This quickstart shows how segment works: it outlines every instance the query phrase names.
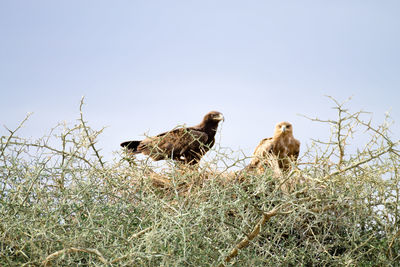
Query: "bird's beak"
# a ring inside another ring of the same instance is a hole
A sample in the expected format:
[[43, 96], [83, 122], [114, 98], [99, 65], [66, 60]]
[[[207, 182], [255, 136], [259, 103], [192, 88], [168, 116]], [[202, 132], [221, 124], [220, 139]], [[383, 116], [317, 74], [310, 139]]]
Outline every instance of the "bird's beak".
[[218, 117], [215, 118], [219, 121], [223, 120], [221, 121], [224, 121], [225, 120], [223, 115], [221, 114], [219, 114]]
[[284, 133], [286, 130], [286, 126], [285, 125], [281, 127], [282, 132]]

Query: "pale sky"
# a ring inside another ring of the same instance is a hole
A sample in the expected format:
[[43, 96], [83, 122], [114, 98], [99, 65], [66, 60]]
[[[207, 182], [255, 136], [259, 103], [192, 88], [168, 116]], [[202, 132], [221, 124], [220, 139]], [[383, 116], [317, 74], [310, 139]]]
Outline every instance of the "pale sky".
[[[394, 136], [398, 139], [400, 126], [400, 0], [279, 1], [257, 0], [240, 1], [228, 0], [136, 1], [70, 0], [66, 1], [42, 0], [0, 0], [0, 87], [1, 93], [0, 124], [13, 128], [30, 112], [34, 113], [21, 132], [24, 137], [40, 137], [59, 122], [65, 121], [74, 123], [79, 116], [80, 97], [85, 96], [84, 114], [89, 125], [97, 129], [107, 126], [97, 145], [108, 160], [122, 141], [142, 138], [145, 133], [154, 135], [184, 124], [191, 126], [199, 123], [208, 111], [217, 110], [225, 115], [219, 138], [221, 146], [244, 151], [249, 157], [261, 139], [272, 135], [275, 124], [280, 121], [290, 121], [294, 127], [294, 135], [305, 147], [312, 138], [328, 138], [329, 132], [299, 115], [335, 119], [331, 101], [323, 95], [330, 95], [341, 101], [353, 96], [349, 106], [354, 112], [361, 109], [373, 112], [376, 123], [380, 123], [385, 112], [389, 110], [396, 123], [392, 128]], [[2, 126], [0, 135], [7, 133]]]

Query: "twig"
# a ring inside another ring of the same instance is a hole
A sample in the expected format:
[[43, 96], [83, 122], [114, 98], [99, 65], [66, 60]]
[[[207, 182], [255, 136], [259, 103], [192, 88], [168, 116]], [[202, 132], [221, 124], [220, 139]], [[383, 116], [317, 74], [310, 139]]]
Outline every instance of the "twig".
[[86, 163], [91, 167], [92, 167], [92, 164], [88, 160], [83, 157], [79, 156], [74, 153], [67, 153], [69, 152], [59, 150], [49, 146], [46, 144], [38, 144], [26, 143], [14, 142], [10, 142], [10, 144], [17, 145], [25, 145], [29, 147], [29, 146], [41, 148], [45, 148], [53, 152], [63, 155], [67, 155], [71, 157], [74, 157], [78, 159], [82, 160]]
[[[234, 247], [230, 253], [225, 259], [225, 262], [230, 262], [234, 257], [238, 255], [240, 249], [241, 249], [247, 246], [250, 242], [252, 240], [259, 234], [262, 226], [272, 217], [278, 214], [279, 212], [280, 206], [275, 208], [268, 212], [265, 212], [261, 218], [253, 229], [251, 233], [247, 236]], [[221, 267], [225, 265], [222, 263], [219, 265]]]
[[[337, 164], [337, 165], [340, 170], [343, 160], [344, 155], [344, 151], [343, 142], [346, 141], [341, 139], [342, 135], [341, 133], [342, 129], [342, 121], [343, 123], [342, 112], [343, 112], [342, 105], [338, 105], [338, 116], [339, 118], [336, 124], [337, 124], [337, 144], [339, 151], [339, 160]], [[336, 103], [338, 104], [337, 101]]]
[[17, 127], [14, 131], [8, 129], [8, 128], [4, 126], [10, 133], [10, 134], [7, 139], [5, 143], [5, 146], [1, 148], [1, 153], [0, 157], [2, 157], [4, 156], [4, 152], [9, 144], [14, 134], [22, 127], [24, 123], [28, 120], [32, 113], [28, 113], [24, 119]]
[[142, 230], [137, 233], [133, 234], [132, 236], [128, 238], [128, 241], [132, 241], [130, 240], [138, 238], [141, 236], [145, 233], [150, 231], [153, 227], [151, 226]]
[[90, 135], [87, 127], [84, 121], [83, 116], [82, 107], [84, 103], [84, 97], [82, 97], [80, 105], [80, 120], [84, 129], [88, 139], [89, 139], [90, 143], [90, 145], [95, 153], [96, 157], [97, 157], [102, 168], [104, 168], [104, 164], [98, 151], [95, 147]]
[[90, 249], [76, 248], [73, 247], [69, 248], [63, 249], [53, 253], [46, 257], [46, 258], [42, 263], [43, 266], [51, 266], [51, 261], [63, 254], [67, 253], [78, 252], [83, 252], [93, 254], [95, 254], [103, 264], [108, 264], [108, 262], [97, 249]]
[[387, 249], [388, 254], [392, 255], [391, 254], [391, 249], [393, 245], [395, 240], [400, 236], [400, 230], [398, 230], [396, 234], [395, 234], [388, 247], [388, 251]]
[[41, 168], [38, 172], [36, 176], [32, 181], [26, 193], [25, 192], [25, 197], [20, 205], [23, 206], [29, 197], [30, 195], [30, 193], [33, 187], [36, 182], [40, 177], [41, 172], [45, 169], [46, 165], [50, 160], [50, 158], [45, 162], [44, 162]]
[[384, 154], [389, 152], [393, 149], [392, 148], [391, 146], [383, 151], [364, 160], [358, 162], [352, 165], [340, 170], [338, 170], [332, 173], [325, 176], [322, 180], [325, 180], [331, 177], [347, 171], [351, 169], [355, 168], [372, 160], [378, 158]]

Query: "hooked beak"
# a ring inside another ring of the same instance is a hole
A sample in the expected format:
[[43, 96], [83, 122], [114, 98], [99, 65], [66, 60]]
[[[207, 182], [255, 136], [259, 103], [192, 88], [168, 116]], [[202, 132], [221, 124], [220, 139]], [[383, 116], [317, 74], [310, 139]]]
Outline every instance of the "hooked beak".
[[224, 121], [225, 120], [223, 115], [221, 114], [219, 114], [217, 118], [216, 116], [216, 120], [221, 121], [221, 120]]
[[284, 133], [286, 130], [286, 126], [285, 125], [281, 127], [282, 132]]

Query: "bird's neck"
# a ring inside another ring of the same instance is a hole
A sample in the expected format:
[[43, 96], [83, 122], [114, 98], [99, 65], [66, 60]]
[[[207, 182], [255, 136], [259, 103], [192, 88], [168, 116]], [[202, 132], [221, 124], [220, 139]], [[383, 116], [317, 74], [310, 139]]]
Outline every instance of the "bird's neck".
[[210, 122], [203, 122], [197, 126], [194, 128], [196, 128], [205, 132], [210, 136], [215, 136], [215, 135], [217, 131], [218, 126], [218, 122], [214, 122], [212, 121]]
[[278, 133], [274, 135], [274, 139], [276, 140], [278, 139], [282, 140], [286, 140], [290, 138], [291, 136], [292, 135], [285, 133], [287, 134], [280, 133]]

